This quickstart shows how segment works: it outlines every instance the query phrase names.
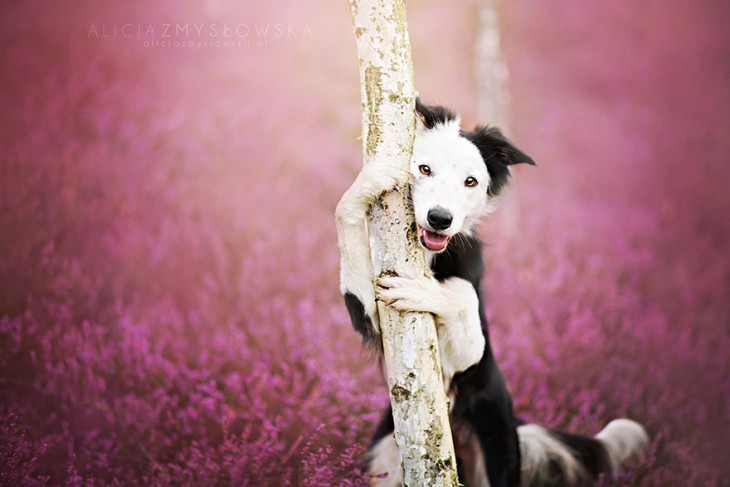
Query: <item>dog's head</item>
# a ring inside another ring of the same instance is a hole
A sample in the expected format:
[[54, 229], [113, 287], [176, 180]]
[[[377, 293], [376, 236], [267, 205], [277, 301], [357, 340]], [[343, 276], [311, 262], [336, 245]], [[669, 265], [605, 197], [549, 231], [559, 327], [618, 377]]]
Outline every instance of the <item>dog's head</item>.
[[510, 174], [509, 166], [518, 163], [535, 164], [533, 160], [516, 147], [496, 128], [478, 127], [469, 132], [460, 129], [460, 119], [448, 109], [423, 105], [418, 99], [416, 103], [417, 125], [411, 168], [414, 177], [412, 193], [416, 221], [421, 242], [430, 251], [439, 252], [445, 250], [451, 237], [459, 233], [471, 234], [478, 222], [490, 209], [494, 200], [508, 181]]

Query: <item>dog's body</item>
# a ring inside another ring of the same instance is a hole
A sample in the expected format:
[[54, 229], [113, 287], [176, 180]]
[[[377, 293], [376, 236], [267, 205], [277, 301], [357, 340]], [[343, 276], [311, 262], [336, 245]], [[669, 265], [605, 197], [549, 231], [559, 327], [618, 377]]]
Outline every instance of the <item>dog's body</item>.
[[[366, 167], [343, 197], [337, 208], [338, 235], [341, 252], [341, 288], [354, 326], [368, 347], [378, 350], [381, 344], [375, 300], [379, 299], [400, 310], [433, 313], [436, 322], [445, 386], [452, 398], [451, 420], [461, 483], [467, 486], [517, 486], [521, 483], [552, 482], [564, 485], [591, 483], [602, 473], [615, 471], [623, 460], [645, 448], [648, 438], [641, 425], [628, 420], [615, 420], [594, 438], [577, 436], [523, 423], [513, 415], [511, 398], [491, 349], [481, 289], [483, 271], [482, 244], [474, 234], [476, 224], [494, 208], [494, 201], [509, 179], [509, 166], [518, 163], [534, 164], [531, 158], [512, 145], [497, 129], [477, 127], [473, 132], [462, 131], [456, 116], [444, 108], [424, 106], [417, 101], [418, 124], [410, 171], [376, 165]], [[368, 207], [382, 192], [410, 182], [419, 237], [424, 247], [431, 275], [386, 277], [372, 283], [366, 220]], [[392, 413], [389, 407], [384, 413], [368, 453], [368, 469], [374, 485], [399, 486], [402, 482], [400, 458], [394, 438]]]

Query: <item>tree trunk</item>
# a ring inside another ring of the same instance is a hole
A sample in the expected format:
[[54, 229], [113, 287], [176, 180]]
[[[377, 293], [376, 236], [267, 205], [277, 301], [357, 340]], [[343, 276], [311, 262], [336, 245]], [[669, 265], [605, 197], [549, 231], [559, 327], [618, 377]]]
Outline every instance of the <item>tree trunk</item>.
[[[476, 61], [475, 70], [477, 82], [478, 115], [480, 120], [490, 125], [500, 127], [505, 134], [510, 134], [510, 110], [511, 96], [508, 88], [509, 70], [501, 48], [501, 38], [499, 24], [498, 0], [478, 0], [478, 19], [476, 47]], [[518, 200], [507, 190], [501, 197], [502, 207], [499, 215], [500, 231], [505, 238], [514, 238], [518, 235], [520, 214]]]
[[[449, 420], [449, 410], [442, 377], [435, 324], [431, 315], [412, 313], [401, 314], [378, 302], [378, 310], [383, 344], [385, 365], [395, 425], [395, 437], [401, 454], [405, 486], [453, 486], [457, 484], [456, 465]], [[360, 65], [361, 97], [363, 116], [363, 149], [365, 164], [383, 164], [405, 168], [409, 167], [415, 128], [414, 105], [414, 84], [405, 8], [402, 0], [350, 0]], [[369, 231], [374, 275], [417, 275], [426, 273], [423, 251], [418, 243], [415, 222], [408, 196], [409, 188], [399, 188], [382, 196], [371, 209]]]
[[507, 85], [509, 78], [509, 70], [502, 53], [497, 6], [497, 0], [480, 0], [478, 6], [478, 20], [476, 46], [476, 66], [478, 113], [480, 119], [492, 125], [500, 127], [505, 133], [509, 133], [509, 107], [511, 99]]

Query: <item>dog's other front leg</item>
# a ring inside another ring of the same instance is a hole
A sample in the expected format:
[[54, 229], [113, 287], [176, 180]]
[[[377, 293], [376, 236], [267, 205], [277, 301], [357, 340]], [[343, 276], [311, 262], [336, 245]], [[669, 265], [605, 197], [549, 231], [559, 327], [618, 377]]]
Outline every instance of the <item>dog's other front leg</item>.
[[338, 232], [338, 243], [340, 250], [340, 289], [344, 297], [353, 326], [362, 336], [366, 346], [377, 349], [381, 346], [380, 331], [375, 300], [372, 263], [370, 253], [367, 214], [370, 205], [383, 193], [394, 188], [403, 186], [409, 182], [410, 175], [409, 170], [376, 163], [370, 163], [364, 167], [352, 185], [345, 193], [338, 204], [335, 212]]
[[516, 487], [520, 485], [520, 471], [521, 459], [519, 447], [519, 442], [515, 426], [511, 400], [498, 370], [494, 368], [491, 373], [500, 376], [490, 379], [490, 386], [480, 391], [476, 400], [472, 397], [473, 402], [470, 406], [471, 412], [466, 416], [471, 421], [484, 453], [488, 478], [491, 486], [496, 487]]
[[[518, 435], [510, 395], [500, 371], [495, 362], [489, 346], [487, 346], [480, 364], [456, 375], [452, 381], [457, 392], [451, 415], [464, 425], [468, 425], [480, 446], [490, 487], [516, 487], [520, 485], [521, 463]], [[475, 471], [478, 478], [479, 471]]]
[[436, 321], [441, 361], [446, 385], [456, 373], [463, 371], [481, 361], [486, 341], [482, 331], [479, 313], [479, 301], [475, 290], [471, 283], [463, 279], [453, 277], [440, 282], [433, 278], [384, 277], [378, 281], [377, 297], [400, 311], [432, 312]]

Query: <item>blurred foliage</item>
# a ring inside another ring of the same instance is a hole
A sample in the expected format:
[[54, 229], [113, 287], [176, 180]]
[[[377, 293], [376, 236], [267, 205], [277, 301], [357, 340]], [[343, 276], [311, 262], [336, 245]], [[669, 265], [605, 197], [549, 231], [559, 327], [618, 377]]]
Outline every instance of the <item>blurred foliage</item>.
[[[334, 205], [359, 168], [359, 108], [354, 47], [347, 7], [329, 2], [238, 5], [224, 1], [103, 4], [68, 0], [52, 5], [37, 0], [0, 6], [0, 106], [4, 106], [0, 127], [0, 229], [0, 485], [104, 485], [115, 484], [362, 485], [358, 464], [387, 395], [376, 366], [363, 354], [338, 293]], [[674, 9], [625, 1], [555, 8], [532, 0], [504, 7], [507, 55], [512, 67], [515, 139], [541, 166], [518, 172], [509, 204], [519, 206], [517, 231], [511, 238], [500, 234], [500, 215], [483, 230], [490, 270], [486, 284], [494, 345], [521, 415], [549, 426], [596, 433], [610, 418], [627, 415], [648, 425], [654, 441], [649, 459], [614, 482], [619, 485], [720, 485], [729, 473], [722, 454], [728, 445], [730, 329], [727, 197], [728, 108], [726, 14], [719, 2], [677, 3]], [[470, 45], [474, 36], [470, 9], [432, 1], [410, 6], [418, 86], [425, 100], [450, 104], [473, 121]], [[90, 29], [129, 24], [155, 27], [183, 23], [284, 25], [286, 34], [266, 36], [266, 46], [194, 48], [144, 47], [144, 39], [90, 35]]]

